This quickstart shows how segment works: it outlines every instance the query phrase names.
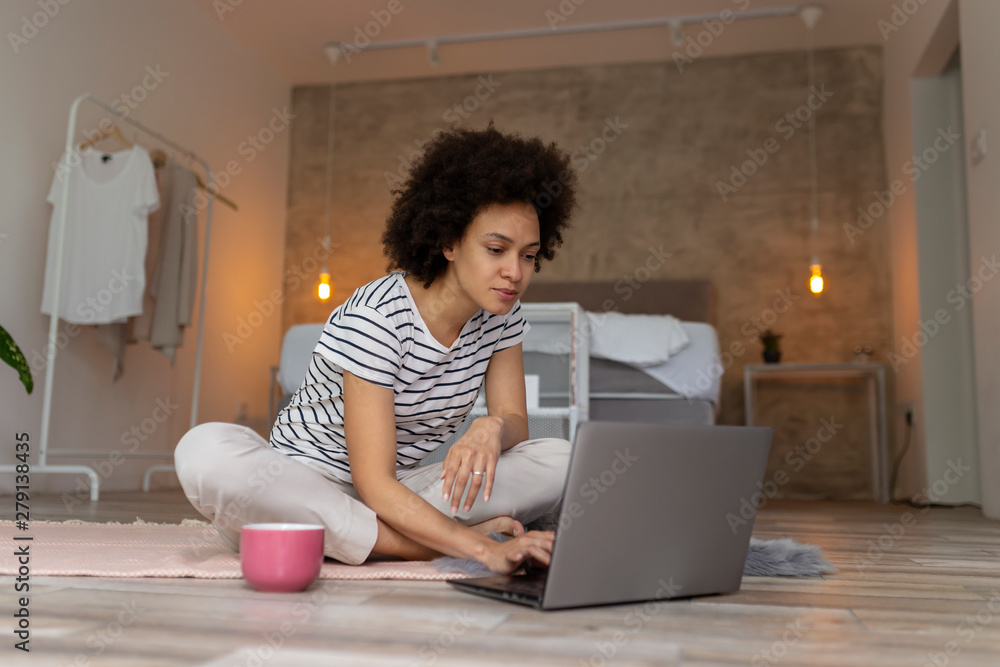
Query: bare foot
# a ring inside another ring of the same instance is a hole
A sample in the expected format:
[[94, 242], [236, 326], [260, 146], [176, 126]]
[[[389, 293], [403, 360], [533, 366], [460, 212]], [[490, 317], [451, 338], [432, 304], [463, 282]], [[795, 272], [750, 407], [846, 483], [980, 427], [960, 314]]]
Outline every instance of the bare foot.
[[470, 525], [469, 527], [487, 536], [495, 532], [498, 532], [504, 535], [517, 537], [515, 536], [525, 534], [524, 526], [519, 522], [508, 516], [501, 516], [476, 524]]

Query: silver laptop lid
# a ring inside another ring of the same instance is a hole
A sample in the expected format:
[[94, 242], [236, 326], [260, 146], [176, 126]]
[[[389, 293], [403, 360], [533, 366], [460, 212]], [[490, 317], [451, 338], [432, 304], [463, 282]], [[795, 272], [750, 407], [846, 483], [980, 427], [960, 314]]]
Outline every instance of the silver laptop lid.
[[764, 477], [772, 430], [766, 427], [692, 426], [589, 421], [580, 425], [572, 454], [554, 550], [541, 607], [546, 609], [699, 595], [739, 590], [753, 522], [742, 500], [750, 503]]

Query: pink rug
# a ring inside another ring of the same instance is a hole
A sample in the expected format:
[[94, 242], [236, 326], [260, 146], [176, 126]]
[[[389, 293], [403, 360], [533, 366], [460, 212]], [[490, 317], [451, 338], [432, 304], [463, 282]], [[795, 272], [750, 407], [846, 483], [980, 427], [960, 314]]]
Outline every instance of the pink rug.
[[[38, 576], [149, 577], [223, 579], [242, 579], [239, 557], [222, 542], [214, 528], [206, 525], [121, 524], [98, 524], [75, 522], [31, 522], [28, 531], [19, 531], [12, 521], [0, 521], [0, 575], [16, 575], [20, 566], [15, 551], [28, 544], [30, 575]], [[437, 580], [464, 578], [470, 575], [439, 572], [431, 562], [373, 562], [357, 566], [345, 565], [328, 559], [323, 563], [320, 579], [374, 580], [379, 579]], [[18, 537], [32, 536], [33, 540], [14, 540]]]

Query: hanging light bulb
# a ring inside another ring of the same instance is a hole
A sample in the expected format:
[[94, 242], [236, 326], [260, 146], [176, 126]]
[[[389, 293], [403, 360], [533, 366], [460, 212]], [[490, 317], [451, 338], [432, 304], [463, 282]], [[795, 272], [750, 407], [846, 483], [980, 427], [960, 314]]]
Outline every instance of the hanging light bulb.
[[325, 265], [324, 266], [320, 276], [320, 280], [317, 291], [319, 299], [324, 302], [330, 299], [332, 295], [332, 287], [330, 281], [330, 275]]
[[[328, 301], [335, 294], [335, 289], [331, 282], [331, 277], [325, 260], [321, 270], [319, 281], [317, 288], [317, 295], [320, 300], [324, 302]], [[327, 235], [323, 241], [323, 245], [326, 256], [329, 256], [330, 239]]]
[[824, 285], [824, 280], [822, 276], [821, 266], [815, 257], [810, 267], [811, 273], [811, 277], [809, 282], [810, 290], [813, 294], [818, 296], [822, 293]]

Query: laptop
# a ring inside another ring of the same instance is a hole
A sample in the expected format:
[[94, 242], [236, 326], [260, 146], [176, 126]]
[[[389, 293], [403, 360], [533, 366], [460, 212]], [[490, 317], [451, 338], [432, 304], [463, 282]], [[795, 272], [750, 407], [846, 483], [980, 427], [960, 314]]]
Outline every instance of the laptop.
[[690, 597], [739, 591], [741, 580], [772, 437], [772, 429], [765, 427], [673, 425], [591, 421], [580, 424], [571, 457], [550, 568], [526, 574], [504, 575], [448, 581], [459, 590], [531, 606], [544, 610]]

